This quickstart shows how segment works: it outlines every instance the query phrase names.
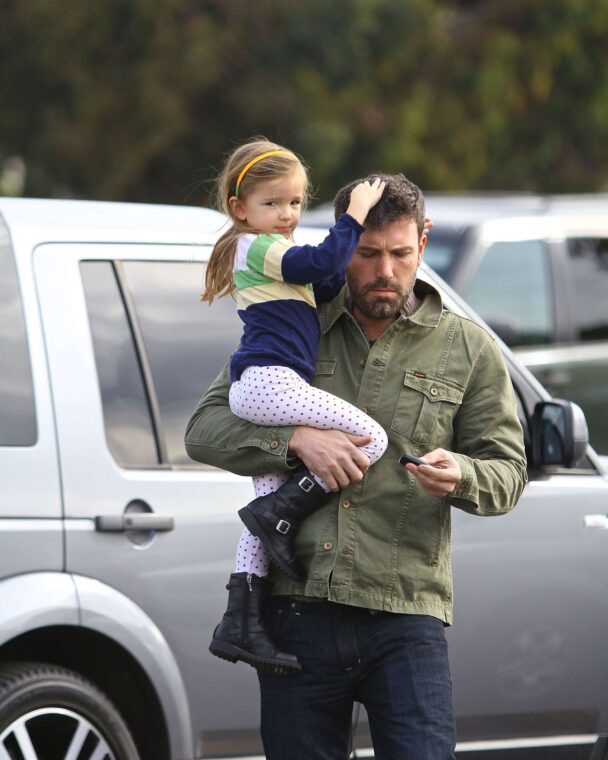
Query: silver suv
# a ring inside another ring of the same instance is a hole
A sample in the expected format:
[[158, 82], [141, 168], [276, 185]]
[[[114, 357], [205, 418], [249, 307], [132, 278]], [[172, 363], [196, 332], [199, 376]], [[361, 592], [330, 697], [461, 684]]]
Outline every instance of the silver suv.
[[[190, 462], [182, 439], [189, 415], [239, 339], [240, 327], [230, 300], [207, 308], [198, 302], [204, 263], [225, 219], [203, 209], [80, 202], [0, 199], [0, 759], [179, 760], [260, 755], [257, 682], [253, 670], [223, 663], [206, 652], [212, 629], [221, 614], [240, 526], [235, 510], [253, 496], [249, 480]], [[546, 404], [549, 395], [505, 348], [529, 448], [531, 481], [516, 511], [500, 520], [482, 520], [454, 510], [455, 625], [449, 633], [461, 757], [472, 758], [513, 746], [551, 747], [568, 744], [569, 757], [587, 758], [600, 733], [608, 729], [608, 659], [605, 654], [605, 623], [608, 611], [608, 480], [595, 453], [586, 444], [584, 421], [569, 403]], [[357, 757], [370, 757], [367, 724], [362, 716], [356, 733]], [[452, 309], [467, 314], [467, 307], [429, 271]]]

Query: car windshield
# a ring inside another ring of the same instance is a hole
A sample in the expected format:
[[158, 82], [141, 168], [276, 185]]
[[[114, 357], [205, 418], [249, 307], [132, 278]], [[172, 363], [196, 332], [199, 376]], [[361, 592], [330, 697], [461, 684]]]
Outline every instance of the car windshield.
[[451, 273], [457, 254], [457, 236], [450, 232], [438, 230], [434, 228], [430, 231], [428, 241], [425, 248], [424, 259], [425, 263], [444, 279], [449, 282]]

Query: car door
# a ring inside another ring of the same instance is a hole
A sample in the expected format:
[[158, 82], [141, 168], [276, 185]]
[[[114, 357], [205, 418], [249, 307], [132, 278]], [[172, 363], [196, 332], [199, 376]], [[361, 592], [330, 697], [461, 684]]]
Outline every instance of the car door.
[[530, 481], [514, 511], [493, 521], [453, 510], [453, 551], [455, 616], [453, 629], [448, 632], [459, 742], [482, 741], [493, 749], [571, 743], [590, 744], [599, 732], [608, 729], [608, 660], [605, 655], [605, 624], [608, 612], [608, 481], [588, 459], [577, 470], [556, 469], [529, 472]]
[[[188, 461], [183, 446], [185, 424], [197, 402], [238, 341], [239, 329], [232, 302], [221, 302], [210, 309], [198, 301], [206, 251], [192, 246], [55, 244], [42, 246], [35, 253], [35, 272], [44, 321], [63, 482], [66, 525], [66, 568], [73, 573], [93, 577], [125, 595], [150, 617], [172, 649], [188, 693], [197, 752], [212, 757], [229, 748], [249, 753], [259, 751], [257, 683], [254, 670], [228, 667], [207, 652], [208, 642], [225, 606], [225, 588], [240, 531], [236, 509], [252, 497], [250, 481]], [[137, 530], [128, 530], [127, 519], [142, 519], [154, 522]]]
[[63, 545], [61, 497], [53, 421], [36, 303], [29, 275], [29, 259], [24, 255], [21, 272], [17, 265], [8, 228], [0, 214], [0, 578], [38, 571], [61, 571], [63, 566]]

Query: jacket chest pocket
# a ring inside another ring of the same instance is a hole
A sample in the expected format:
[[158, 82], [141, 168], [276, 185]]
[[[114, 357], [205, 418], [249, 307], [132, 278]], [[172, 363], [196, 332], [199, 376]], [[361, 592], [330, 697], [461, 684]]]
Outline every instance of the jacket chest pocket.
[[316, 363], [316, 373], [311, 384], [315, 387], [331, 393], [333, 384], [336, 365], [337, 362], [332, 360], [318, 360]]
[[460, 406], [463, 396], [463, 389], [454, 383], [441, 379], [420, 375], [408, 369], [398, 399], [391, 425], [392, 429], [416, 443], [424, 444], [433, 443], [446, 447], [452, 439], [453, 427], [453, 420]]

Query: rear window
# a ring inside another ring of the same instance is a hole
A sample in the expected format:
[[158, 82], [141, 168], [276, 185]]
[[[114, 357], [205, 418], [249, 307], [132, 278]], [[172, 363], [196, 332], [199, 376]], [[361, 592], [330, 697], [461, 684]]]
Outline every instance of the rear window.
[[184, 439], [186, 425], [199, 400], [225, 364], [239, 341], [241, 327], [233, 299], [220, 299], [210, 308], [198, 300], [204, 269], [202, 264], [183, 261], [130, 261], [85, 261], [80, 264], [85, 293], [98, 374], [108, 446], [117, 462], [125, 467], [197, 465], [185, 454]]
[[212, 307], [200, 302], [199, 297], [204, 269], [200, 263], [157, 261], [125, 261], [122, 265], [129, 294], [142, 336], [158, 406], [160, 427], [163, 431], [167, 462], [173, 465], [194, 464], [184, 450], [184, 435], [187, 423], [200, 398], [211, 384], [239, 343], [241, 326], [233, 299], [223, 298], [214, 302]]
[[32, 377], [23, 310], [14, 258], [9, 233], [4, 222], [0, 216], [0, 446], [31, 446], [37, 441], [37, 430]]
[[604, 340], [608, 339], [608, 310], [605, 305], [608, 291], [608, 238], [590, 238], [573, 238], [568, 241], [569, 265], [569, 280], [572, 284], [574, 295], [572, 306], [574, 313], [576, 335], [575, 339], [582, 341]]
[[425, 249], [424, 256], [424, 261], [431, 269], [448, 282], [450, 283], [451, 273], [457, 258], [457, 249], [458, 237], [454, 234], [447, 234], [444, 232], [431, 229]]
[[80, 264], [98, 375], [107, 444], [117, 462], [124, 466], [139, 467], [149, 467], [159, 464], [159, 457], [147, 392], [129, 318], [112, 262], [108, 261], [85, 261]]
[[551, 272], [546, 245], [540, 240], [497, 242], [488, 247], [471, 283], [464, 293], [466, 300], [489, 325], [511, 346], [546, 344], [552, 341], [554, 334], [554, 306], [552, 298]]

